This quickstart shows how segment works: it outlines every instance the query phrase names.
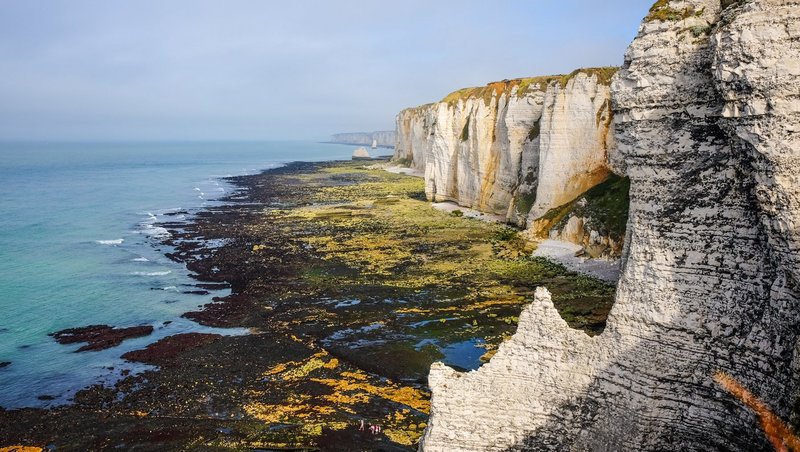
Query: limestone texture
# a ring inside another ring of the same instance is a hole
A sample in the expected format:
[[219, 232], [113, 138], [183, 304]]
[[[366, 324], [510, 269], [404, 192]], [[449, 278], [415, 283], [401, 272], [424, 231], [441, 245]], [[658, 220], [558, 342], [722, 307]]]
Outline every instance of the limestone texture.
[[760, 425], [758, 415], [714, 379], [721, 373], [753, 394], [773, 414], [797, 428], [800, 380], [800, 266], [798, 248], [800, 113], [800, 2], [781, 0], [717, 1], [707, 0], [658, 1], [626, 53], [624, 66], [612, 82], [614, 147], [609, 157], [615, 171], [630, 177], [630, 206], [622, 274], [605, 332], [593, 337], [569, 328], [554, 309], [547, 289], [539, 288], [532, 304], [521, 314], [517, 333], [480, 370], [463, 374], [437, 363], [431, 368], [432, 414], [419, 448], [426, 451], [577, 450], [771, 450], [783, 440], [768, 437]]
[[463, 206], [505, 216], [508, 220], [521, 226], [551, 209], [572, 200], [607, 177], [609, 173], [606, 162], [609, 143], [608, 132], [611, 119], [609, 78], [616, 68], [581, 69], [567, 76], [547, 76], [490, 83], [487, 87], [469, 88], [454, 92], [441, 101], [402, 111], [397, 118], [397, 142], [393, 159], [425, 173], [426, 196], [433, 201], [453, 201]]

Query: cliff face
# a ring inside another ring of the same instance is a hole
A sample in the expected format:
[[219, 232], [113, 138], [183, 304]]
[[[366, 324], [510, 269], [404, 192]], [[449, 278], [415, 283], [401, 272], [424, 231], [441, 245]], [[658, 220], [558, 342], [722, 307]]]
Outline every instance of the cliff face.
[[427, 197], [435, 201], [453, 201], [464, 206], [505, 216], [511, 221], [521, 225], [553, 208], [572, 200], [607, 177], [609, 173], [606, 163], [608, 126], [611, 118], [608, 81], [615, 68], [578, 70], [568, 76], [539, 77], [498, 82], [479, 88], [469, 88], [452, 93], [440, 102], [405, 110], [397, 118], [398, 139], [394, 159], [425, 173]]
[[630, 212], [624, 269], [606, 331], [594, 338], [569, 328], [554, 309], [546, 288], [538, 289], [533, 303], [522, 312], [517, 333], [478, 371], [461, 374], [438, 363], [431, 368], [432, 414], [420, 448], [428, 451], [467, 450], [767, 450], [771, 447], [755, 413], [718, 383], [723, 372], [733, 378], [782, 419], [797, 421], [800, 379], [800, 267], [798, 251], [800, 128], [800, 6], [789, 0], [752, 0], [743, 2], [706, 0], [658, 1], [626, 53], [625, 64], [612, 85], [616, 149], [611, 156], [613, 167], [630, 178]]
[[396, 140], [396, 131], [377, 131], [375, 132], [365, 132], [343, 133], [335, 134], [331, 136], [331, 142], [335, 143], [372, 146], [373, 140], [377, 141], [377, 145], [383, 147], [394, 147]]
[[395, 162], [403, 164], [421, 172], [425, 171], [427, 155], [432, 147], [434, 116], [436, 104], [428, 104], [418, 107], [406, 109], [400, 112], [396, 118], [396, 143], [393, 158]]

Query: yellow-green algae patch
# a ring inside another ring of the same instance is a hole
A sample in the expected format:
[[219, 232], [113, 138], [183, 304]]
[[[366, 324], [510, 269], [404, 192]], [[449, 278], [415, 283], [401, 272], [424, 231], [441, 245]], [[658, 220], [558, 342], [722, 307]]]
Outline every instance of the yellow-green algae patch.
[[[376, 378], [373, 361], [385, 364], [389, 375], [394, 359], [413, 369], [417, 365], [423, 378], [429, 363], [444, 356], [431, 346], [413, 345], [422, 338], [442, 344], [479, 338], [484, 362], [489, 359], [501, 342], [513, 333], [521, 308], [531, 300], [536, 285], [545, 284], [553, 291], [555, 304], [561, 308], [570, 324], [596, 333], [610, 307], [614, 287], [566, 271], [563, 267], [529, 256], [534, 247], [508, 226], [459, 217], [437, 210], [424, 200], [422, 179], [390, 173], [355, 163], [343, 163], [313, 172], [289, 175], [293, 182], [311, 188], [298, 206], [263, 210], [261, 222], [252, 224], [250, 233], [257, 239], [264, 224], [291, 237], [291, 249], [310, 253], [313, 257], [299, 270], [293, 291], [316, 296], [355, 297], [362, 304], [336, 309], [304, 304], [305, 315], [287, 320], [284, 327], [293, 331], [309, 328], [332, 332], [370, 330], [360, 338], [378, 344], [386, 337], [410, 338], [348, 351], [345, 343], [321, 340], [327, 350], [318, 351], [305, 361], [283, 363], [264, 371], [264, 376], [289, 387], [298, 385], [298, 392], [276, 403], [260, 402], [256, 393], [245, 409], [250, 416], [269, 424], [293, 423], [326, 427], [327, 423], [353, 422], [374, 403], [395, 406], [382, 420], [384, 433], [393, 443], [412, 446], [420, 438], [429, 404], [424, 387], [389, 378]], [[375, 297], [411, 299], [397, 306], [376, 307]], [[313, 384], [319, 394], [311, 395], [303, 392], [303, 384]], [[261, 241], [254, 245], [262, 252]]]

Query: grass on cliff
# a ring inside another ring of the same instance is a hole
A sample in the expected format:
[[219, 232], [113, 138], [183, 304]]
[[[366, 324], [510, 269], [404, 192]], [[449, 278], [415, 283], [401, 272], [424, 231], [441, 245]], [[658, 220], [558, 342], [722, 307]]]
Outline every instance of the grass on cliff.
[[589, 218], [588, 226], [604, 235], [607, 234], [617, 240], [624, 239], [629, 210], [629, 198], [630, 180], [612, 174], [603, 182], [590, 189], [572, 201], [561, 206], [551, 209], [538, 219], [536, 234], [541, 237], [546, 237], [552, 228], [562, 228], [571, 215]]
[[670, 6], [670, 0], [659, 0], [650, 8], [648, 16], [645, 19], [646, 22], [660, 21], [662, 22], [683, 20], [693, 16], [698, 16], [702, 14], [704, 10], [697, 10], [692, 6], [681, 9], [677, 9]]
[[490, 83], [482, 87], [474, 87], [461, 89], [451, 93], [440, 101], [453, 106], [462, 100], [473, 99], [483, 99], [486, 105], [489, 105], [493, 97], [498, 97], [504, 93], [509, 95], [513, 88], [517, 86], [517, 94], [522, 95], [535, 90], [544, 91], [550, 83], [559, 79], [560, 75], [555, 76], [548, 76], [524, 78], [513, 79]]
[[516, 86], [516, 95], [521, 96], [534, 91], [544, 92], [551, 83], [556, 82], [563, 88], [574, 78], [580, 74], [597, 77], [598, 83], [604, 85], [609, 85], [613, 76], [618, 71], [618, 67], [600, 67], [596, 68], [584, 68], [578, 69], [569, 74], [563, 75], [543, 76], [513, 79], [490, 83], [485, 86], [465, 88], [455, 91], [446, 96], [441, 102], [454, 106], [460, 101], [470, 99], [483, 99], [485, 105], [489, 105], [493, 97], [498, 97], [505, 93], [509, 95]]
[[617, 67], [599, 67], [595, 68], [584, 68], [578, 69], [567, 75], [562, 76], [558, 79], [559, 83], [562, 88], [566, 87], [570, 80], [581, 74], [584, 74], [590, 77], [595, 76], [597, 79], [597, 83], [603, 85], [609, 86], [614, 75], [618, 72], [619, 68]]

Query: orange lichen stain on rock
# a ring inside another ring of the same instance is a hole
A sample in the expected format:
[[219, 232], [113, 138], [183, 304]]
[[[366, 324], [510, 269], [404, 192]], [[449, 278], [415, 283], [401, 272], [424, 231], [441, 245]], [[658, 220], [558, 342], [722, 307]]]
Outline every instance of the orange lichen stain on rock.
[[424, 309], [413, 307], [411, 308], [400, 308], [395, 311], [396, 313], [403, 314], [426, 314], [432, 312], [432, 310], [428, 309]]
[[411, 446], [418, 442], [426, 426], [425, 423], [416, 423], [408, 421], [409, 410], [400, 410], [390, 414], [384, 419], [383, 423], [386, 427], [383, 428], [383, 433], [392, 441], [402, 445]]
[[800, 438], [792, 432], [790, 428], [776, 415], [770, 410], [768, 406], [745, 388], [731, 376], [723, 372], [717, 372], [713, 378], [718, 384], [756, 413], [759, 418], [761, 427], [770, 442], [777, 452], [790, 452], [788, 451], [800, 452]]
[[470, 304], [461, 310], [483, 310], [494, 307], [499, 306], [503, 306], [518, 305], [525, 302], [524, 298], [521, 302], [518, 297], [510, 297], [506, 298], [502, 298], [492, 299], [476, 302]]
[[351, 403], [366, 402], [370, 395], [382, 398], [414, 409], [427, 414], [430, 409], [430, 403], [427, 394], [422, 390], [417, 388], [397, 385], [388, 380], [382, 387], [371, 383], [368, 375], [360, 370], [354, 372], [342, 372], [341, 379], [325, 378], [312, 378], [311, 381], [327, 386], [333, 391], [328, 400], [354, 401]]
[[[478, 209], [485, 211], [492, 211], [495, 213], [505, 213], [506, 208], [499, 212], [492, 208], [491, 198], [494, 193], [495, 184], [497, 177], [497, 173], [500, 162], [501, 155], [494, 143], [491, 147], [491, 151], [489, 160], [483, 172], [484, 176], [481, 181], [478, 202]], [[495, 118], [492, 118], [492, 123], [495, 123]]]
[[290, 364], [296, 364], [296, 362], [289, 362], [287, 363], [280, 363], [268, 370], [263, 373], [264, 376], [270, 376], [279, 374], [287, 370]]
[[[328, 416], [336, 412], [333, 407], [325, 406], [321, 406], [315, 403], [309, 403], [311, 397], [307, 395], [292, 395], [283, 404], [269, 404], [257, 402], [252, 402], [245, 405], [244, 409], [247, 414], [255, 418], [270, 424], [275, 423], [293, 422], [300, 421], [311, 418], [318, 418]], [[262, 395], [254, 391], [250, 394], [255, 400]]]
[[43, 448], [34, 446], [24, 446], [18, 445], [20, 446], [12, 446], [0, 447], [0, 452], [39, 452], [43, 451]]
[[442, 313], [455, 312], [462, 311], [464, 308], [460, 306], [448, 306], [448, 307], [432, 309], [410, 308], [399, 308], [394, 312], [401, 314], [421, 314]]
[[421, 389], [399, 385], [387, 380], [380, 381], [361, 370], [345, 370], [341, 368], [339, 359], [332, 357], [324, 349], [303, 360], [280, 363], [265, 371], [263, 375], [280, 382], [292, 383], [302, 380], [319, 384], [328, 388], [329, 392], [316, 396], [304, 394], [292, 394], [279, 403], [261, 403], [266, 394], [259, 391], [251, 391], [249, 395], [252, 402], [245, 404], [244, 409], [247, 414], [266, 423], [301, 423], [305, 426], [313, 425], [328, 426], [337, 413], [358, 414], [357, 406], [369, 403], [376, 396], [427, 414], [430, 408], [427, 393]]
[[280, 375], [280, 379], [284, 381], [292, 381], [304, 378], [317, 369], [334, 369], [340, 364], [337, 358], [326, 359], [330, 356], [326, 351], [322, 350], [303, 361], [292, 361], [284, 363], [280, 363], [262, 374], [266, 377]]

